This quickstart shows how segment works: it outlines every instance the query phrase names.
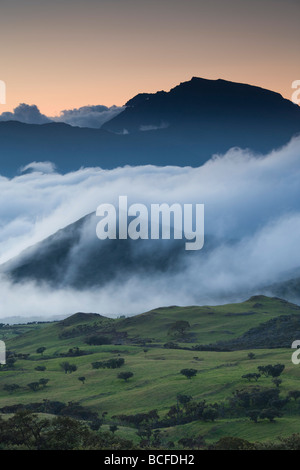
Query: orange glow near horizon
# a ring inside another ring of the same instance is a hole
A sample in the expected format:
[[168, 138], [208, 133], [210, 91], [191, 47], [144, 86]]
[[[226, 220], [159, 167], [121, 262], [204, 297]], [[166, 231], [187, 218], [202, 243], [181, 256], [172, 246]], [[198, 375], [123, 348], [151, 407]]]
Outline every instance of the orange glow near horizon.
[[299, 60], [300, 30], [298, 23], [300, 15], [300, 2], [295, 0], [227, 0], [212, 0], [208, 1], [194, 0], [154, 0], [150, 1], [136, 0], [70, 0], [45, 2], [47, 0], [9, 0], [0, 6], [0, 79], [7, 83], [7, 105], [0, 105], [0, 112], [11, 111], [21, 103], [36, 104], [44, 114], [51, 116], [58, 115], [61, 110], [99, 104], [110, 106], [115, 104], [120, 106], [138, 93], [168, 90], [183, 81], [189, 80], [194, 76], [212, 79], [222, 79], [259, 86], [278, 92], [288, 99], [292, 96], [292, 82], [300, 78]]

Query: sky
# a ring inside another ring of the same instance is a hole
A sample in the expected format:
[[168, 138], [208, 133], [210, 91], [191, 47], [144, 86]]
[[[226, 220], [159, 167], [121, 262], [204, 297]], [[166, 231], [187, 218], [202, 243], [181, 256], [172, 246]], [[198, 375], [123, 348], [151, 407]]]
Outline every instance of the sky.
[[219, 78], [261, 86], [278, 92], [291, 100], [291, 83], [300, 78], [299, 59], [300, 31], [299, 25], [300, 9], [299, 0], [127, 0], [0, 0], [0, 80], [5, 81], [7, 88], [7, 104], [0, 106], [0, 112], [11, 111], [21, 103], [34, 104], [47, 116], [57, 116], [62, 110], [78, 108], [90, 105], [123, 106], [126, 101], [140, 92], [155, 92], [162, 89], [167, 90], [195, 76], [212, 79]]

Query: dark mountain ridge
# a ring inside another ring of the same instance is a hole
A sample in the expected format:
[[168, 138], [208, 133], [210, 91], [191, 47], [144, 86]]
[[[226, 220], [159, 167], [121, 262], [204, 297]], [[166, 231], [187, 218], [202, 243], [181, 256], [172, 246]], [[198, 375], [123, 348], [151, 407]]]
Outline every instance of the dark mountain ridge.
[[155, 94], [139, 94], [127, 102], [126, 109], [117, 116], [103, 125], [101, 129], [77, 128], [61, 123], [52, 123], [40, 125], [23, 124], [15, 121], [0, 122], [0, 173], [5, 176], [14, 176], [21, 167], [33, 161], [52, 161], [61, 172], [74, 171], [83, 166], [99, 166], [106, 169], [127, 165], [141, 165], [152, 164], [156, 165], [199, 166], [209, 160], [213, 154], [226, 152], [231, 147], [249, 148], [258, 153], [265, 153], [286, 144], [293, 136], [300, 132], [300, 108], [277, 93], [253, 86], [220, 80], [207, 80], [194, 77], [191, 81], [182, 83], [168, 92], [163, 91]]

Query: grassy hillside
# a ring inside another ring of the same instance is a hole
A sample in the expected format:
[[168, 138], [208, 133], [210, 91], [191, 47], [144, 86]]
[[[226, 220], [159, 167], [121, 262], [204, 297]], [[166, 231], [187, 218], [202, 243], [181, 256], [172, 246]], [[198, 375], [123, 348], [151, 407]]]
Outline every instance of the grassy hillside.
[[300, 314], [300, 307], [277, 298], [270, 298], [263, 296], [253, 296], [247, 302], [210, 307], [206, 306], [178, 307], [176, 306], [161, 308], [139, 315], [119, 321], [118, 326], [118, 331], [125, 331], [132, 337], [139, 337], [152, 340], [156, 342], [165, 342], [171, 340], [170, 327], [177, 321], [184, 320], [189, 322], [191, 328], [187, 330], [184, 341], [190, 343], [204, 344], [227, 340], [238, 337], [251, 328], [255, 327], [262, 323], [279, 316], [292, 314], [296, 312]]
[[[219, 403], [227, 407], [235, 390], [259, 385], [262, 389], [275, 387], [271, 377], [261, 376], [258, 382], [249, 382], [241, 377], [246, 374], [259, 372], [257, 367], [280, 363], [286, 366], [281, 377], [282, 383], [279, 387], [281, 400], [292, 390], [299, 390], [300, 366], [292, 365], [291, 358], [292, 349], [256, 349], [254, 359], [248, 357], [249, 349], [229, 352], [195, 351], [193, 346], [237, 338], [252, 328], [283, 315], [299, 315], [297, 306], [278, 299], [259, 296], [242, 303], [213, 307], [176, 307], [162, 308], [130, 318], [113, 320], [94, 314], [76, 314], [66, 320], [41, 326], [37, 325], [7, 341], [7, 348], [15, 353], [16, 361], [12, 368], [0, 370], [0, 408], [18, 404], [42, 403], [46, 400], [57, 401], [65, 403], [76, 402], [101, 416], [106, 414], [102, 429], [117, 421], [119, 428], [115, 435], [130, 436], [137, 443], [136, 429], [117, 420], [114, 415], [133, 415], [157, 409], [161, 420], [165, 417], [172, 406], [176, 404], [178, 394], [191, 395], [195, 402], [205, 400], [209, 404]], [[283, 417], [276, 419], [275, 424], [264, 419], [255, 424], [245, 415], [219, 417], [214, 421], [193, 420], [185, 424], [159, 426], [164, 445], [171, 440], [178, 446], [178, 440], [200, 434], [204, 436], [207, 443], [214, 442], [224, 436], [237, 436], [251, 441], [256, 440], [264, 441], [280, 435], [287, 436], [297, 431], [300, 414], [298, 403], [294, 400], [286, 405]], [[93, 368], [92, 363], [122, 357], [126, 363], [119, 369]], [[42, 378], [50, 379], [46, 386], [33, 391], [27, 385]], [[77, 366], [76, 372], [65, 374], [60, 365], [64, 360]], [[86, 343], [91, 336], [109, 340], [111, 344], [93, 345]], [[177, 321], [187, 321], [190, 327], [181, 332], [171, 328]], [[190, 380], [181, 374], [181, 370], [186, 368], [198, 370], [196, 376]], [[122, 371], [130, 371], [135, 375], [126, 382], [116, 377]], [[171, 341], [187, 349], [169, 349], [162, 346]], [[4, 387], [13, 384], [20, 386], [17, 390], [9, 392]], [[42, 354], [35, 351], [41, 347], [47, 348]], [[35, 370], [39, 366], [46, 367], [44, 371]], [[20, 354], [31, 354], [25, 360]], [[85, 377], [85, 382], [78, 381], [78, 377]]]

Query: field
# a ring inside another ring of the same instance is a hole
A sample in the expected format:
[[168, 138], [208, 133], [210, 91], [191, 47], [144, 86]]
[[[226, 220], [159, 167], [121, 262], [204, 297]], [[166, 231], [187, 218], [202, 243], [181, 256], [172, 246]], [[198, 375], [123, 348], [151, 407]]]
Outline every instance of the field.
[[[115, 435], [139, 442], [136, 428], [118, 421], [115, 415], [135, 415], [156, 409], [161, 419], [165, 417], [172, 406], [176, 405], [178, 394], [191, 396], [196, 403], [205, 399], [208, 404], [218, 403], [227, 406], [235, 390], [259, 385], [262, 389], [273, 387], [272, 377], [261, 376], [258, 382], [245, 380], [242, 376], [249, 373], [258, 373], [258, 366], [282, 364], [286, 367], [280, 377], [282, 381], [279, 387], [281, 400], [292, 390], [299, 390], [300, 367], [291, 362], [292, 349], [288, 348], [260, 349], [249, 349], [234, 351], [196, 351], [195, 346], [224, 341], [240, 336], [248, 330], [272, 319], [284, 315], [299, 315], [297, 307], [275, 298], [260, 297], [251, 299], [245, 303], [212, 307], [175, 307], [163, 308], [134, 317], [114, 320], [91, 314], [76, 314], [64, 321], [41, 325], [1, 327], [0, 339], [6, 339], [8, 349], [16, 355], [17, 359], [13, 367], [0, 370], [0, 409], [18, 404], [41, 403], [45, 400], [77, 403], [105, 417], [101, 429], [105, 430], [112, 424], [119, 425]], [[215, 420], [195, 420], [185, 423], [178, 422], [160, 426], [161, 442], [165, 448], [170, 440], [180, 449], [179, 440], [202, 435], [208, 445], [225, 436], [238, 437], [252, 442], [273, 440], [280, 436], [288, 436], [299, 431], [300, 408], [296, 400], [291, 400], [285, 406], [283, 416], [272, 422], [265, 418], [253, 423], [246, 414], [218, 416]], [[119, 369], [93, 368], [92, 363], [122, 357], [126, 363]], [[38, 382], [42, 377], [49, 380], [46, 386], [34, 391], [27, 384]], [[87, 344], [87, 339], [92, 335], [112, 343], [97, 345]], [[76, 365], [77, 370], [72, 373], [65, 373], [60, 366], [65, 361]], [[190, 380], [179, 372], [183, 369], [195, 369], [198, 373]], [[117, 378], [120, 371], [131, 371], [134, 375], [127, 381]], [[178, 330], [173, 325], [183, 321], [189, 323], [189, 327]], [[79, 348], [83, 355], [68, 355], [69, 349]], [[3, 386], [17, 384], [19, 388], [9, 393]], [[175, 344], [175, 348], [164, 347], [170, 342]], [[250, 351], [256, 355], [253, 359], [247, 357]], [[40, 347], [46, 348], [43, 353], [36, 353]], [[39, 366], [46, 367], [45, 371], [36, 371]], [[24, 358], [18, 354], [31, 354]], [[83, 382], [78, 377], [86, 378]]]

